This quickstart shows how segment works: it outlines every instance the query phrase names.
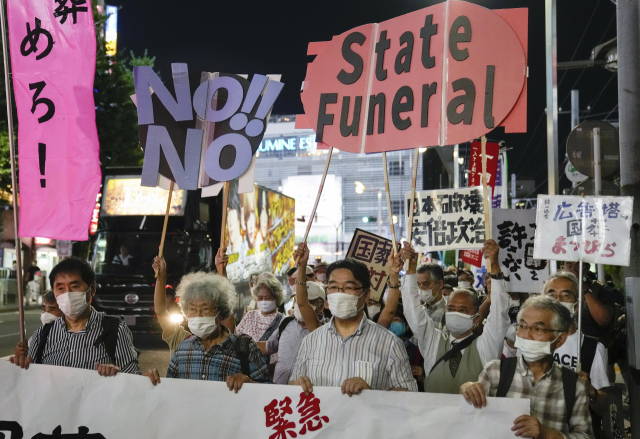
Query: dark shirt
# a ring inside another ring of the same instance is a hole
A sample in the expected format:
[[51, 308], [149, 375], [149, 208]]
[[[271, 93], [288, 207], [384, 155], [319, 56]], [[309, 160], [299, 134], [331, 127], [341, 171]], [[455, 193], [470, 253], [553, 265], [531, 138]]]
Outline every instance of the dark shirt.
[[[597, 338], [605, 347], [609, 346], [607, 338], [608, 332], [610, 332], [612, 321], [605, 327], [598, 325], [589, 312], [585, 300], [582, 318], [582, 331], [583, 333]], [[604, 305], [608, 307], [613, 312], [616, 299], [615, 292], [609, 287], [605, 286], [598, 294], [590, 293], [595, 295], [598, 300]]]

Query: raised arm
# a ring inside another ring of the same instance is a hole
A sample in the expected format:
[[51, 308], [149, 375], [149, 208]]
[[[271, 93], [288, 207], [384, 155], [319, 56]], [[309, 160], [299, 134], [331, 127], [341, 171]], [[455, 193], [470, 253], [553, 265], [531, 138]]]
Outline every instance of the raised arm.
[[306, 325], [309, 331], [312, 332], [316, 329], [321, 326], [314, 309], [308, 300], [308, 296], [306, 284], [306, 267], [310, 253], [306, 242], [301, 242], [295, 252], [294, 251], [293, 259], [298, 261], [298, 268], [296, 272], [296, 302]]
[[395, 315], [401, 294], [400, 287], [390, 287], [400, 285], [400, 278], [399, 273], [403, 267], [403, 261], [400, 253], [395, 254], [391, 253], [387, 262], [389, 266], [389, 291], [384, 309], [382, 310], [378, 319], [377, 323], [385, 328], [389, 329]]
[[226, 268], [228, 264], [229, 259], [225, 252], [222, 248], [219, 248], [216, 255], [215, 260], [215, 264], [218, 274], [226, 278], [227, 276]]
[[157, 274], [154, 296], [154, 310], [160, 325], [163, 331], [164, 336], [168, 336], [174, 333], [178, 327], [178, 323], [171, 320], [167, 307], [166, 298], [166, 282], [167, 272], [166, 263], [163, 257], [155, 257], [153, 267]]

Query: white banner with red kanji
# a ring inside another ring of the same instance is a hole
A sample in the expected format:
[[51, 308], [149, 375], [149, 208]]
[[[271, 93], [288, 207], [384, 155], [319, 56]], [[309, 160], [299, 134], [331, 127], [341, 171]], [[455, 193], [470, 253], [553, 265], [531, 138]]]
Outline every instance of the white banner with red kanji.
[[0, 435], [8, 439], [40, 437], [129, 438], [143, 439], [208, 438], [294, 439], [317, 438], [423, 438], [425, 434], [434, 439], [477, 439], [479, 433], [493, 439], [513, 439], [512, 425], [515, 417], [530, 413], [529, 399], [489, 398], [486, 409], [478, 410], [469, 405], [458, 395], [370, 391], [351, 397], [342, 394], [339, 388], [315, 388], [313, 394], [306, 397], [298, 386], [247, 384], [236, 394], [229, 391], [225, 383], [193, 380], [165, 379], [154, 388], [147, 377], [123, 374], [108, 378], [101, 377], [94, 371], [51, 366], [33, 365], [26, 371], [6, 361], [0, 361]]
[[592, 197], [539, 195], [537, 203], [534, 258], [567, 261], [580, 261], [601, 264], [628, 266], [630, 259], [630, 232], [633, 208], [633, 197]]

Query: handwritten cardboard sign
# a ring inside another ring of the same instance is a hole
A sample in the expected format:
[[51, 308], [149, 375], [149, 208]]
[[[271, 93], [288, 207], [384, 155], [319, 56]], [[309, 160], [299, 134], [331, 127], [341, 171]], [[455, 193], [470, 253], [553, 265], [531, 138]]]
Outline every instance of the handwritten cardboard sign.
[[393, 248], [392, 241], [366, 231], [360, 229], [356, 229], [348, 250], [347, 256], [363, 262], [370, 269], [371, 283], [371, 300], [379, 301], [386, 288], [389, 275], [389, 271], [388, 258], [391, 253]]
[[477, 138], [502, 125], [509, 132], [526, 132], [527, 9], [517, 9], [493, 11], [465, 1], [451, 0], [380, 23], [365, 24], [334, 37], [331, 41], [309, 44], [308, 55], [318, 55], [308, 66], [301, 97], [306, 114], [296, 120], [296, 127], [315, 129], [318, 143], [350, 152], [378, 152], [429, 146], [457, 144]]

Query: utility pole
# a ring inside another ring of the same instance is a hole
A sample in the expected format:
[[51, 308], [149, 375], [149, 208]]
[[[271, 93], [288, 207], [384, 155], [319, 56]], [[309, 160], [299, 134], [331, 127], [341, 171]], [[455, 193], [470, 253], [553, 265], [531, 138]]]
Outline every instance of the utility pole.
[[546, 83], [547, 150], [548, 161], [548, 195], [556, 195], [559, 191], [558, 145], [558, 103], [557, 80], [557, 21], [556, 4], [557, 0], [545, 0], [545, 13]]
[[571, 90], [571, 131], [580, 123], [579, 118], [579, 90]]
[[[638, 123], [640, 116], [640, 34], [639, 26], [640, 12], [639, 0], [617, 0], [616, 8], [617, 16], [617, 58], [620, 154], [620, 173], [621, 195], [634, 197], [631, 237], [631, 245], [630, 266], [624, 268], [625, 282], [627, 286], [626, 308], [631, 310], [640, 298], [640, 294], [630, 289], [632, 285], [640, 284], [640, 127]], [[632, 439], [640, 439], [640, 370], [640, 364], [636, 361], [634, 347], [629, 345], [629, 341], [640, 338], [640, 316], [632, 315], [632, 321], [627, 322], [627, 327], [633, 333], [628, 333], [628, 342], [629, 366], [631, 378], [629, 382], [629, 392]]]

